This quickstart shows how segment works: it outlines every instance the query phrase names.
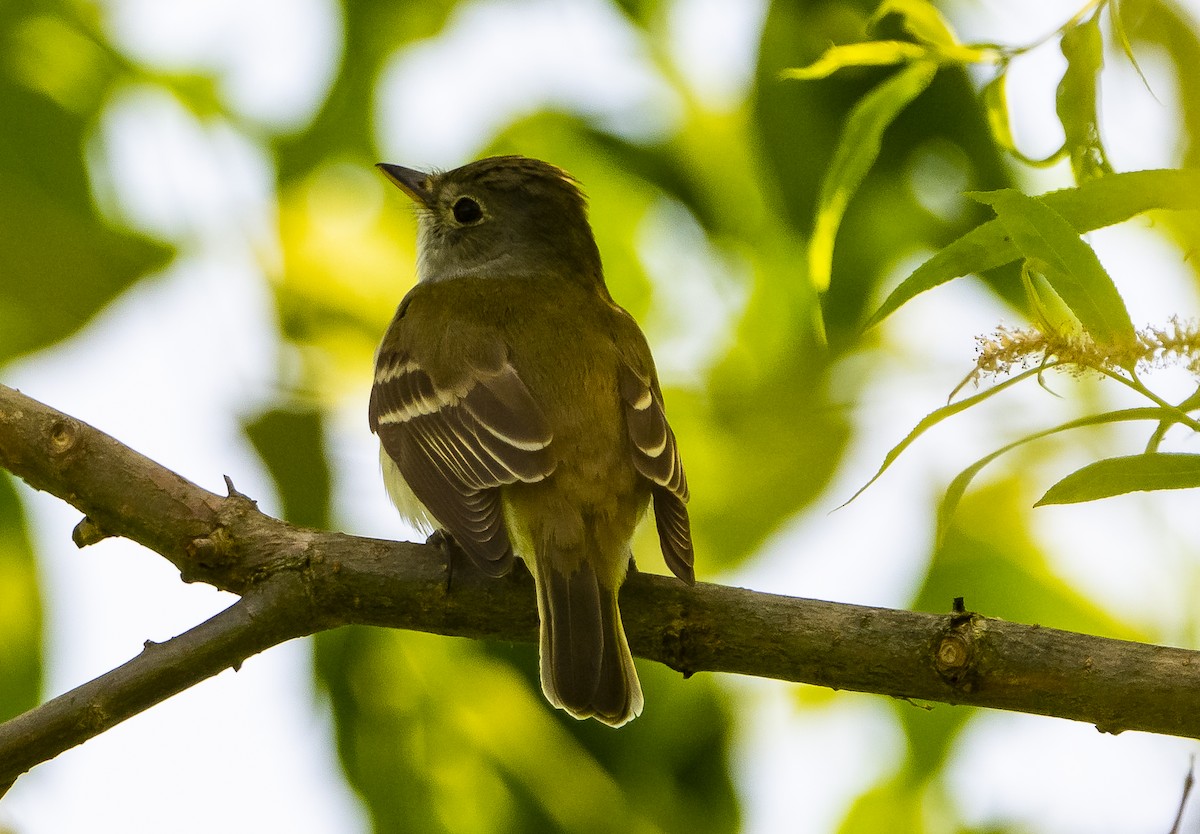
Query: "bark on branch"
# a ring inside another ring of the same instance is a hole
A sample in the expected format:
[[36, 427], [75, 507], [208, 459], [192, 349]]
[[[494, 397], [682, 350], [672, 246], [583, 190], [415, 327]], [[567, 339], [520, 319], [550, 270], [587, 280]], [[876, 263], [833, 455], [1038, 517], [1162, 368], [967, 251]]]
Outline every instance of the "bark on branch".
[[[285, 640], [354, 622], [513, 642], [536, 640], [536, 612], [531, 580], [523, 570], [494, 581], [457, 562], [450, 588], [441, 549], [298, 528], [259, 513], [253, 502], [232, 489], [225, 497], [208, 492], [87, 425], [0, 384], [0, 466], [85, 513], [74, 537], [81, 546], [109, 534], [127, 537], [157, 551], [178, 567], [185, 581], [203, 581], [243, 597], [215, 618], [163, 644], [148, 644], [145, 651], [116, 670], [0, 725], [0, 795], [21, 773], [180, 691]], [[622, 590], [623, 617], [633, 652], [689, 675], [701, 671], [729, 672], [951, 704], [969, 704], [1086, 721], [1107, 732], [1135, 729], [1200, 739], [1200, 653], [1007, 622], [964, 611], [938, 615], [792, 598], [703, 583], [690, 588], [664, 576], [633, 575]]]

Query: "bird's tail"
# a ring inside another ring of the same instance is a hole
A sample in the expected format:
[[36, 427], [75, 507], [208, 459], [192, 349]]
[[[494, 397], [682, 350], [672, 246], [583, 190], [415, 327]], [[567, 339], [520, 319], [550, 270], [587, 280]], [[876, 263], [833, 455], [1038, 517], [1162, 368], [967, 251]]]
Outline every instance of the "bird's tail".
[[579, 559], [574, 567], [566, 568], [549, 554], [539, 553], [534, 566], [540, 621], [540, 663], [542, 687], [546, 697], [552, 704], [579, 719], [593, 717], [613, 727], [621, 726], [639, 715], [643, 706], [643, 696], [618, 609], [619, 580], [610, 585], [600, 580], [589, 559]]

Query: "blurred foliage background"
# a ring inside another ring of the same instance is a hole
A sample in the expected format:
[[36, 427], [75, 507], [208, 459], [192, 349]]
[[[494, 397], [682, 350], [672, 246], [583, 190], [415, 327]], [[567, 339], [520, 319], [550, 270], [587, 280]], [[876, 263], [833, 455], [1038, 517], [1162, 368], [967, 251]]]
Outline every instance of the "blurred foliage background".
[[[584, 100], [543, 96], [459, 143], [471, 154], [518, 153], [553, 160], [584, 182], [612, 294], [646, 325], [662, 366], [669, 411], [688, 467], [699, 574], [713, 581], [738, 577], [787, 533], [842, 475], [869, 411], [892, 443], [909, 429], [878, 396], [882, 379], [920, 365], [893, 330], [861, 327], [904, 270], [990, 215], [956, 193], [1005, 187], [1023, 176], [990, 133], [975, 78], [949, 65], [887, 132], [880, 157], [849, 206], [836, 243], [830, 289], [818, 296], [805, 273], [805, 249], [823, 176], [850, 108], [893, 68], [853, 69], [818, 82], [781, 81], [780, 70], [813, 62], [830, 44], [866, 40], [872, 0], [779, 0], [760, 7], [749, 73], [706, 90], [683, 70], [672, 47], [680, 16], [712, 12], [704, 3], [596, 1], [630, 44], [659, 97], [625, 120]], [[525, 4], [351, 0], [329, 4], [330, 71], [306, 111], [286, 119], [258, 111], [230, 88], [229, 68], [146, 56], [114, 36], [119, 4], [76, 0], [28, 0], [0, 7], [0, 369], [69, 341], [117, 299], [213, 239], [122, 202], [122, 161], [112, 138], [114, 120], [139, 118], [131, 102], [167, 99], [209, 137], [235, 135], [266, 168], [268, 204], [258, 228], [224, 231], [248, 237], [273, 307], [279, 358], [261, 404], [235, 414], [276, 485], [284, 516], [301, 525], [340, 528], [337, 442], [343, 413], [364, 412], [373, 350], [414, 273], [414, 226], [402, 202], [370, 168], [389, 152], [389, 125], [417, 135], [439, 112], [409, 106], [389, 81], [402, 61], [457, 30], [480, 8], [498, 16]], [[733, 831], [750, 815], [733, 762], [747, 724], [745, 694], [706, 674], [685, 682], [663, 668], [641, 665], [648, 706], [643, 717], [619, 733], [550, 712], [537, 691], [535, 647], [483, 644], [367, 629], [342, 629], [313, 639], [314, 674], [333, 718], [338, 758], [375, 831]], [[958, 595], [986, 614], [1108, 635], [1197, 644], [1191, 613], [1158, 619], [1113, 609], [1058, 573], [1029, 517], [1029, 479], [1044, 459], [1032, 452], [970, 493], [940, 549], [928, 543], [894, 603], [940, 612]], [[849, 802], [833, 827], [844, 832], [1002, 830], [974, 827], [952, 795], [951, 752], [974, 713], [879, 700], [902, 741], [877, 780]], [[43, 699], [42, 591], [19, 488], [0, 476], [0, 717], [11, 716]], [[1193, 20], [1168, 0], [1124, 0], [1130, 38], [1173, 81], [1180, 134], [1177, 164], [1200, 163], [1200, 38]], [[999, 270], [982, 285], [995, 309], [1019, 318], [1022, 297], [1011, 275]], [[451, 54], [466, 79], [488, 73], [497, 50]], [[794, 688], [794, 711], [827, 709], [830, 696]], [[637, 546], [641, 569], [661, 571], [651, 536]], [[970, 345], [946, 363], [961, 374], [970, 368]], [[888, 530], [880, 528], [876, 548], [890, 547]], [[388, 159], [416, 167], [429, 159]], [[1060, 22], [1078, 10], [1065, 2]]]

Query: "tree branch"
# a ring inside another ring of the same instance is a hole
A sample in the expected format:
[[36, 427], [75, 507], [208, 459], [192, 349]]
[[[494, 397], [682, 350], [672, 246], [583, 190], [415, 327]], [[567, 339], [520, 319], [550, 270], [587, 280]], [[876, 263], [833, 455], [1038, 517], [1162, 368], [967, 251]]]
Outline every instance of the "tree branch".
[[[72, 504], [87, 515], [75, 535], [83, 544], [106, 535], [123, 535], [159, 552], [179, 568], [185, 581], [202, 581], [242, 595], [242, 600], [193, 630], [147, 651], [113, 671], [0, 726], [0, 787], [12, 783], [20, 774], [148, 707], [277, 643], [344, 624], [362, 623], [478, 638], [533, 642], [537, 626], [532, 583], [525, 570], [492, 580], [457, 562], [450, 588], [441, 549], [297, 528], [259, 513], [253, 502], [232, 490], [224, 497], [206, 491], [87, 425], [0, 384], [0, 466]], [[1090, 722], [1106, 733], [1132, 729], [1200, 738], [1200, 652], [1122, 641], [1008, 622], [961, 611], [938, 615], [799, 599], [701, 583], [691, 588], [666, 577], [637, 574], [625, 584], [620, 605], [633, 653], [684, 672], [723, 671], [915, 699], [1007, 709]]]
[[301, 596], [291, 575], [283, 574], [249, 590], [239, 601], [202, 624], [162, 644], [147, 641], [141, 654], [119, 667], [0, 726], [0, 796], [18, 775], [181, 691], [230, 667], [236, 670], [247, 657], [305, 633], [295, 624], [304, 621], [288, 609]]

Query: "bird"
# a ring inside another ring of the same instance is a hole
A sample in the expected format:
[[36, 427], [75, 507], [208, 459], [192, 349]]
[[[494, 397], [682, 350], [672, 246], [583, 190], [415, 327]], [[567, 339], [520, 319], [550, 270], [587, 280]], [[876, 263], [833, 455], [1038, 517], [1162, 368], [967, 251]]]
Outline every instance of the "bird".
[[444, 172], [426, 172], [380, 162], [376, 167], [414, 203], [418, 220], [416, 283], [401, 301], [377, 351], [369, 408], [370, 429], [378, 436], [385, 487], [400, 514], [422, 532], [446, 536], [484, 573], [497, 578], [509, 572], [515, 555], [524, 561], [534, 578], [539, 618], [540, 680], [547, 701], [574, 717], [620, 727], [642, 713], [644, 698], [618, 608], [618, 593], [632, 562], [631, 541], [639, 521], [652, 506], [664, 561], [678, 579], [695, 584], [688, 485], [648, 342], [633, 317], [610, 296], [580, 183], [558, 166], [525, 156], [493, 156]]

